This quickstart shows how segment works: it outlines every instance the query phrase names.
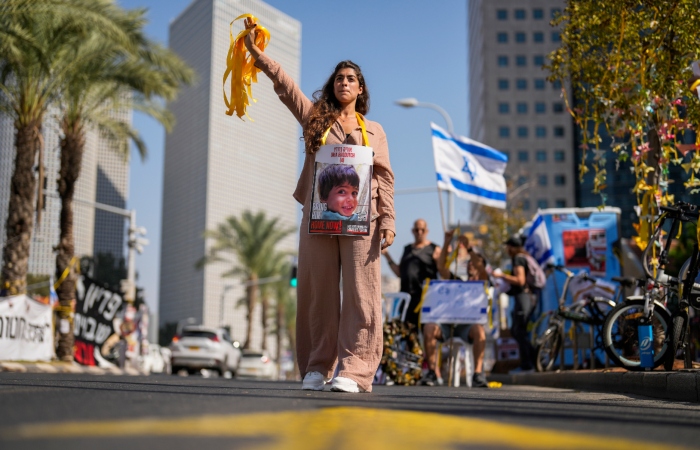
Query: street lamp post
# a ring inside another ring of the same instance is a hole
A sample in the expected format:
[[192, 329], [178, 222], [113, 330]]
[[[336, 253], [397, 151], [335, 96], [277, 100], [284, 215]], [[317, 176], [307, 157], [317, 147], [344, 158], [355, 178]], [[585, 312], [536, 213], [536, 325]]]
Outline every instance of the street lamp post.
[[[406, 108], [421, 107], [432, 109], [436, 111], [442, 115], [447, 125], [448, 132], [453, 135], [454, 135], [453, 123], [451, 118], [447, 112], [440, 106], [432, 103], [425, 102], [421, 102], [414, 98], [403, 98], [395, 101], [395, 104]], [[453, 192], [447, 190], [448, 214], [448, 226], [453, 226], [455, 222], [454, 217], [454, 197]]]
[[220, 326], [222, 326], [223, 328], [224, 322], [224, 305], [225, 295], [227, 291], [234, 288], [236, 286], [232, 285], [225, 285], [222, 290], [221, 294], [220, 303], [220, 309], [219, 313], [220, 321]]

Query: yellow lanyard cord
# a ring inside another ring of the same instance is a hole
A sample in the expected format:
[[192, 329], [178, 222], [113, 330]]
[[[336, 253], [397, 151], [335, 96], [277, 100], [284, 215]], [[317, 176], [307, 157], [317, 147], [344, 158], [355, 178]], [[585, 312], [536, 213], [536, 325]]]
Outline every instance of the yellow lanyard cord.
[[70, 261], [66, 268], [64, 270], [61, 276], [54, 284], [54, 289], [57, 290], [65, 280], [75, 266], [79, 259], [75, 256], [73, 256]]
[[[356, 112], [356, 117], [361, 129], [363, 141], [363, 146], [370, 147], [369, 142], [366, 130], [364, 119], [360, 113]], [[331, 127], [329, 127], [325, 132], [323, 136], [322, 135], [321, 145], [326, 145], [327, 135], [328, 137]]]
[[[235, 21], [244, 18], [249, 18], [255, 23], [259, 22], [257, 18], [250, 14], [244, 14], [234, 19], [230, 24], [230, 45], [226, 61], [226, 70], [223, 77], [223, 84], [224, 102], [227, 108], [226, 114], [230, 116], [235, 112], [240, 119], [244, 114], [252, 121], [246, 110], [251, 98], [253, 102], [257, 102], [252, 96], [252, 83], [257, 83], [257, 73], [261, 70], [254, 66], [254, 61], [252, 57], [246, 55], [247, 51], [244, 41], [245, 36], [250, 33], [250, 29], [244, 29], [233, 39], [232, 26]], [[258, 24], [255, 28], [256, 32], [255, 45], [263, 52], [270, 40], [270, 33], [266, 28]], [[230, 101], [226, 93], [226, 84], [229, 74], [231, 78]]]

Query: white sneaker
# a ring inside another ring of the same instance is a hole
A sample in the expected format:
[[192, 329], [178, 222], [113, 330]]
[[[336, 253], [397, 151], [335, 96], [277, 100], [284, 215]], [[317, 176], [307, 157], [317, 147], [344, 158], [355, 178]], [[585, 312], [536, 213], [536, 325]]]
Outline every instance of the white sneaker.
[[335, 377], [332, 382], [331, 391], [339, 392], [356, 393], [363, 393], [367, 391], [359, 387], [357, 383], [353, 380], [345, 377]]
[[315, 372], [310, 372], [305, 375], [302, 386], [302, 390], [309, 390], [322, 391], [326, 383], [330, 381], [330, 379], [326, 378], [319, 372], [313, 371]]

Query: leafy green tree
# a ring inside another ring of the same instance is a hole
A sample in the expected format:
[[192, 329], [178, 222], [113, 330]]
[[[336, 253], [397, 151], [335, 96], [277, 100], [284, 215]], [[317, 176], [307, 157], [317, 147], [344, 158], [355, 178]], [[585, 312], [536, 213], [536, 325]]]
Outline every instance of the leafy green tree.
[[224, 263], [231, 268], [221, 275], [225, 278], [239, 278], [246, 283], [246, 320], [248, 325], [243, 349], [250, 348], [252, 329], [252, 315], [256, 305], [259, 289], [257, 282], [264, 274], [269, 273], [270, 259], [278, 255], [277, 247], [281, 240], [290, 235], [295, 229], [279, 226], [279, 218], [269, 219], [263, 211], [255, 214], [246, 209], [239, 218], [234, 216], [229, 217], [215, 229], [205, 231], [204, 238], [213, 241], [206, 254], [198, 263], [197, 267], [202, 268], [205, 264], [218, 263]]
[[[59, 95], [66, 73], [71, 69], [73, 49], [94, 29], [99, 29], [105, 37], [120, 42], [128, 43], [128, 37], [113, 19], [113, 12], [119, 8], [107, 0], [5, 0], [0, 6], [0, 110], [14, 120], [15, 132], [15, 164], [12, 177], [2, 264], [2, 290], [12, 294], [25, 292], [29, 253], [35, 210], [34, 205], [35, 191], [39, 188], [38, 203], [44, 199], [41, 191], [44, 183], [38, 183], [34, 170], [35, 160], [39, 160], [39, 179], [43, 181], [43, 139], [41, 129], [48, 107]], [[40, 221], [41, 203], [35, 212]]]
[[[561, 81], [563, 88], [563, 98], [573, 100], [568, 109], [582, 134], [581, 147], [583, 156], [579, 168], [581, 179], [592, 168], [594, 172], [594, 192], [600, 194], [604, 205], [607, 174], [605, 168], [607, 159], [613, 157], [620, 161], [630, 161], [637, 179], [633, 190], [645, 212], [650, 208], [653, 215], [655, 203], [674, 201], [668, 193], [668, 184], [678, 180], [669, 179], [669, 164], [681, 164], [690, 175], [684, 186], [694, 191], [700, 189], [700, 179], [696, 178], [700, 165], [700, 134], [692, 142], [688, 142], [700, 121], [700, 102], [687, 88], [687, 82], [692, 76], [691, 64], [700, 57], [700, 35], [697, 31], [699, 17], [697, 0], [621, 0], [612, 2], [568, 1], [563, 14], [552, 23], [561, 26], [561, 47], [550, 55], [550, 81]], [[649, 231], [649, 223], [641, 222], [640, 236], [642, 246]], [[613, 138], [611, 148], [601, 148], [603, 132]], [[592, 163], [590, 168], [586, 161], [592, 152]]]
[[277, 349], [277, 363], [281, 364], [282, 346], [282, 341], [285, 334], [286, 334], [293, 357], [294, 365], [293, 373], [298, 375], [299, 371], [296, 350], [296, 290], [290, 287], [287, 280], [274, 284], [276, 307], [276, 327]]

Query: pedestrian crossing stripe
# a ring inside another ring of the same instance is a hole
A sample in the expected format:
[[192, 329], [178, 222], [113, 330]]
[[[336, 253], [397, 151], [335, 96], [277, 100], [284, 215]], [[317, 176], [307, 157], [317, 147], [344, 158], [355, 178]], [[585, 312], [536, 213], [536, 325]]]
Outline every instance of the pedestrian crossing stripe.
[[325, 409], [232, 415], [215, 415], [191, 417], [52, 423], [22, 425], [0, 431], [2, 440], [24, 440], [102, 438], [125, 438], [163, 436], [177, 437], [244, 438], [260, 438], [245, 447], [257, 449], [271, 449], [275, 448], [317, 450], [331, 448], [335, 450], [366, 450], [394, 448], [430, 448], [483, 447], [525, 449], [635, 449], [682, 448], [668, 445], [609, 436], [598, 436], [576, 432], [535, 428], [478, 419], [433, 413], [347, 407], [334, 407]]

